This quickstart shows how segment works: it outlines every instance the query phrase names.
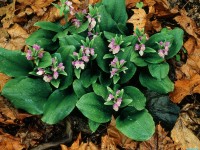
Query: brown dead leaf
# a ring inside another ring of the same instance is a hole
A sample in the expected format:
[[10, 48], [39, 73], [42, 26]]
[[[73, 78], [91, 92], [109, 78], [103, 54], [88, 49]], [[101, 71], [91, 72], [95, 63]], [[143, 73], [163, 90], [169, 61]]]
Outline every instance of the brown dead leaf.
[[162, 128], [160, 124], [158, 126], [157, 124], [156, 131], [152, 137], [147, 141], [145, 141], [141, 143], [140, 142], [139, 149], [144, 150], [156, 149], [161, 150], [176, 150], [180, 148], [180, 146], [176, 144], [174, 144], [174, 142], [171, 138], [167, 136], [168, 133]]
[[101, 149], [104, 150], [118, 150], [114, 141], [112, 137], [111, 139], [108, 135], [106, 135], [102, 137], [101, 140]]
[[10, 35], [10, 39], [6, 39], [6, 37], [1, 37], [0, 40], [0, 47], [2, 47], [6, 49], [13, 50], [19, 50], [23, 48], [25, 44], [25, 39], [28, 38], [29, 35], [28, 34], [22, 27], [17, 24], [14, 24], [12, 27], [7, 30], [8, 34]]
[[190, 37], [189, 38], [184, 44], [184, 48], [187, 50], [187, 54], [190, 55], [192, 52], [193, 54], [194, 49], [195, 51], [196, 42], [195, 38], [192, 36]]
[[5, 124], [15, 124], [19, 123], [17, 124], [21, 123], [18, 121], [22, 121], [24, 118], [32, 116], [33, 115], [22, 113], [20, 113], [10, 105], [10, 103], [2, 97], [0, 97], [0, 123]]
[[147, 15], [144, 9], [131, 9], [135, 12], [134, 13], [131, 17], [127, 22], [133, 24], [134, 28], [135, 31], [137, 27], [139, 30], [140, 28], [140, 30], [144, 28], [146, 23], [146, 17]]
[[20, 139], [21, 138], [18, 138], [14, 137], [9, 134], [4, 133], [0, 128], [0, 149], [3, 150], [21, 150], [25, 148], [25, 145], [21, 144]]
[[200, 39], [199, 39], [197, 34], [198, 34], [197, 26], [195, 22], [189, 17], [187, 16], [187, 12], [183, 9], [180, 11], [181, 15], [179, 16], [177, 16], [173, 19], [178, 22], [183, 29], [190, 35], [194, 37], [197, 41], [197, 43], [200, 43]]
[[200, 48], [197, 46], [196, 45], [194, 50], [188, 57], [186, 64], [185, 64], [175, 72], [179, 73], [178, 74], [179, 79], [175, 82], [175, 88], [173, 92], [171, 93], [170, 94], [171, 100], [175, 103], [180, 103], [183, 99], [185, 96], [194, 94], [195, 93], [200, 93], [200, 55]]
[[181, 148], [185, 150], [190, 148], [193, 149], [199, 149], [200, 147], [200, 141], [196, 135], [194, 134], [193, 129], [197, 129], [197, 134], [199, 131], [200, 119], [198, 116], [199, 111], [200, 109], [200, 105], [194, 104], [187, 104], [182, 110], [180, 115], [172, 131], [171, 132], [171, 136], [174, 141], [181, 144]]
[[161, 31], [162, 27], [160, 22], [158, 20], [154, 20], [151, 22], [154, 30], [158, 32]]
[[10, 77], [4, 74], [0, 73], [0, 92], [1, 92], [3, 88], [6, 83], [10, 78]]

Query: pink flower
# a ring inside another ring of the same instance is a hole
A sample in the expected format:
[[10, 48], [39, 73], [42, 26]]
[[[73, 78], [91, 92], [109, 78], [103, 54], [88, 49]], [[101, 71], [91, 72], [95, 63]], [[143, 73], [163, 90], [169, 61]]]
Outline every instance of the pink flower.
[[113, 105], [113, 109], [116, 111], [120, 110], [119, 109], [119, 105], [116, 103], [114, 104]]
[[115, 39], [112, 39], [109, 45], [107, 46], [112, 49], [109, 50], [114, 54], [117, 54], [120, 50], [120, 45], [118, 45], [115, 43]]
[[38, 75], [43, 75], [45, 73], [44, 69], [40, 68], [37, 69], [39, 70], [35, 73]]
[[44, 53], [45, 52], [41, 51], [38, 53], [38, 57], [41, 58], [42, 58]]
[[111, 72], [110, 70], [111, 75], [110, 78], [112, 78], [115, 74], [116, 76], [116, 74], [118, 70], [117, 68], [112, 68]]
[[34, 58], [32, 56], [32, 51], [31, 50], [27, 50], [26, 55], [27, 60], [33, 60]]
[[90, 54], [93, 56], [95, 52], [94, 53], [94, 48], [90, 48]]
[[111, 64], [109, 64], [113, 67], [116, 67], [116, 63], [119, 61], [117, 57], [115, 57], [111, 62]]
[[120, 106], [122, 101], [122, 98], [118, 98], [116, 102], [117, 105]]
[[135, 50], [139, 50], [140, 49], [140, 45], [139, 44], [135, 44]]
[[84, 55], [85, 53], [88, 57], [90, 54], [90, 48], [88, 47], [86, 47], [84, 51]]
[[75, 56], [78, 56], [78, 53], [77, 52], [73, 52], [74, 57]]
[[121, 61], [120, 59], [120, 65], [123, 66], [124, 65], [126, 61], [122, 59]]
[[77, 19], [72, 19], [72, 21], [75, 27], [78, 28], [81, 26], [81, 22]]
[[85, 65], [83, 61], [80, 61], [76, 60], [78, 61], [73, 61], [72, 64], [76, 69], [80, 69], [78, 68], [83, 69], [85, 68]]
[[140, 45], [140, 50], [143, 51], [145, 50], [145, 45], [143, 44]]
[[38, 50], [42, 49], [41, 48], [39, 45], [35, 44], [31, 47], [33, 47], [33, 49]]
[[50, 75], [44, 75], [43, 80], [46, 82], [51, 82], [52, 78], [52, 76]]
[[89, 62], [89, 57], [87, 56], [82, 56], [82, 60], [85, 62]]
[[110, 93], [107, 99], [107, 101], [110, 101], [115, 97], [111, 94]]
[[164, 58], [165, 55], [163, 50], [162, 49], [158, 51], [158, 55], [163, 58]]
[[59, 63], [58, 68], [62, 71], [64, 71], [65, 67], [64, 65], [63, 67], [63, 63]]
[[57, 79], [59, 75], [57, 71], [56, 70], [53, 74], [53, 78], [56, 79]]

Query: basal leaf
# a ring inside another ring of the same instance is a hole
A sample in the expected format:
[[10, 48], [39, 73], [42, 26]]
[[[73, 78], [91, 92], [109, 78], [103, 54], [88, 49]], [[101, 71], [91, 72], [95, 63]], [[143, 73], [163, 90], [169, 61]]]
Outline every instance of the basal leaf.
[[43, 29], [52, 31], [57, 32], [62, 32], [63, 30], [61, 26], [61, 25], [55, 23], [44, 21], [39, 21], [41, 22], [37, 22], [33, 25], [38, 26]]
[[52, 91], [52, 90], [49, 84], [40, 79], [35, 79], [24, 77], [20, 77], [11, 80], [7, 82], [3, 89], [2, 94], [5, 97], [10, 101], [12, 102], [12, 103], [16, 108], [23, 109], [28, 112], [32, 114], [42, 114], [43, 112], [43, 107], [46, 102], [48, 98], [48, 97]]

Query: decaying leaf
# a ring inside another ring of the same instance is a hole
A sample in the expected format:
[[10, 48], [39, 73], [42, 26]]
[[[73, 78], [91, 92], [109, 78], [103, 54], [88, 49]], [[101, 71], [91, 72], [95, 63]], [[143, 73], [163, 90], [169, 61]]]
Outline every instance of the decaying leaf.
[[137, 27], [139, 30], [140, 28], [140, 30], [144, 28], [146, 23], [146, 17], [147, 15], [144, 9], [138, 8], [140, 9], [132, 9], [134, 12], [133, 16], [131, 16], [131, 18], [126, 22], [133, 24], [134, 28], [135, 31]]
[[0, 40], [0, 47], [2, 47], [6, 49], [13, 50], [19, 50], [23, 48], [25, 44], [25, 39], [28, 38], [29, 35], [28, 34], [22, 27], [17, 24], [14, 24], [12, 27], [7, 30], [8, 34], [10, 35], [10, 39], [6, 39], [5, 37], [1, 37]]
[[3, 87], [5, 84], [10, 78], [10, 77], [4, 74], [0, 73], [0, 93], [2, 91]]
[[[200, 105], [198, 104], [187, 104], [182, 110], [182, 111], [172, 131], [171, 132], [171, 136], [174, 141], [178, 143], [180, 143], [181, 148], [185, 150], [190, 148], [192, 149], [196, 149], [200, 148], [200, 139], [196, 136], [200, 136], [199, 134], [200, 126], [199, 128], [200, 122], [199, 114], [200, 112]], [[198, 135], [195, 135], [195, 130]]]
[[161, 150], [178, 150], [178, 149], [180, 150], [180, 146], [174, 143], [174, 142], [171, 138], [166, 135], [169, 133], [165, 132], [165, 130], [160, 126], [162, 125], [157, 125], [156, 130], [156, 131], [152, 137], [147, 141], [145, 141], [141, 143], [140, 142], [139, 149], [144, 150], [156, 149]]
[[20, 139], [21, 138], [18, 138], [14, 137], [9, 134], [4, 133], [0, 128], [0, 149], [3, 150], [21, 150], [25, 148], [25, 145], [21, 144]]
[[17, 124], [17, 123], [19, 124], [24, 118], [32, 116], [33, 115], [22, 113], [20, 113], [9, 104], [7, 100], [6, 100], [2, 97], [0, 97], [0, 123], [7, 124]]

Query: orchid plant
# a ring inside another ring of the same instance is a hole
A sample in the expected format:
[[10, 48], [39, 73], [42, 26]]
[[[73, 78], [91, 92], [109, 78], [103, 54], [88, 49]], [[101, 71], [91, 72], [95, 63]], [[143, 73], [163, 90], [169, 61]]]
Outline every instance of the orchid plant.
[[143, 30], [136, 29], [133, 34], [127, 27], [127, 21], [128, 17], [124, 0], [103, 0], [99, 3], [94, 5], [90, 5], [87, 10], [75, 12], [71, 1], [62, 0], [60, 5], [54, 4], [66, 18], [70, 14], [75, 16], [64, 25], [58, 23], [46, 22], [38, 22], [34, 25], [41, 27], [25, 41], [29, 48], [25, 52], [19, 51], [9, 51], [0, 47], [0, 72], [12, 77], [3, 88], [1, 94], [13, 103], [15, 107], [36, 115], [42, 115], [42, 121], [51, 124], [57, 123], [66, 117], [77, 107], [84, 116], [88, 118], [89, 126], [93, 132], [103, 123], [109, 122], [113, 115], [116, 119], [116, 128], [127, 136], [135, 140], [141, 141], [149, 139], [153, 135], [155, 128], [155, 124], [153, 118], [146, 108], [146, 98], [144, 94], [146, 89], [162, 94], [166, 94], [173, 91], [174, 85], [168, 76], [170, 67], [167, 60], [172, 58], [178, 53], [182, 46], [183, 42], [183, 32], [180, 28], [170, 29], [164, 29], [160, 32], [148, 37]]

